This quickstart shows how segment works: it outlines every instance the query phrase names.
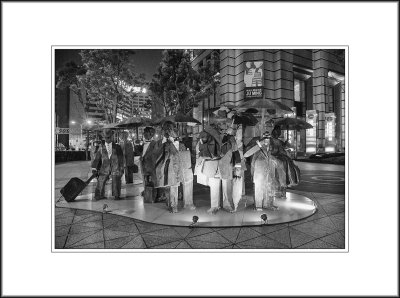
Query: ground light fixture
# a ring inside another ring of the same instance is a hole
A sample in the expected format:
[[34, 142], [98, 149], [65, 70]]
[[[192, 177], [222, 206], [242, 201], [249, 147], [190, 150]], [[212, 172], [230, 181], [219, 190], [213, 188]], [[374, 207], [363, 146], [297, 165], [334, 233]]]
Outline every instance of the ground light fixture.
[[268, 218], [266, 214], [265, 213], [260, 216], [261, 218], [264, 222], [263, 224], [267, 224], [268, 222]]
[[199, 218], [199, 217], [195, 215], [194, 217], [193, 215], [192, 222], [189, 227], [192, 227], [198, 222]]

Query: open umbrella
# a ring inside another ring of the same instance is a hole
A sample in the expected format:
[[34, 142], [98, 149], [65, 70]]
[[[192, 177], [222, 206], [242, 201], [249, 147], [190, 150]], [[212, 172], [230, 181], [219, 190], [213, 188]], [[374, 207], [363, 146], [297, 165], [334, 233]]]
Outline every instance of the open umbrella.
[[264, 118], [265, 112], [275, 111], [274, 115], [275, 114], [282, 114], [293, 113], [293, 111], [287, 106], [277, 101], [265, 98], [262, 98], [258, 99], [253, 99], [245, 101], [237, 107], [239, 108], [254, 109], [258, 109], [256, 110], [261, 111], [262, 123], [263, 125], [264, 123]]
[[309, 123], [303, 120], [295, 118], [288, 117], [275, 121], [275, 126], [279, 126], [282, 129], [286, 129], [287, 131], [287, 137], [289, 136], [288, 131], [290, 130], [294, 130], [296, 131], [295, 142], [296, 140], [295, 151], [295, 156], [297, 156], [297, 131], [299, 130], [303, 130], [313, 128], [313, 126]]
[[177, 114], [168, 116], [162, 119], [153, 122], [154, 125], [159, 125], [164, 123], [168, 121], [170, 121], [174, 123], [185, 123], [189, 125], [199, 125], [202, 123], [201, 122], [189, 115], [179, 112]]

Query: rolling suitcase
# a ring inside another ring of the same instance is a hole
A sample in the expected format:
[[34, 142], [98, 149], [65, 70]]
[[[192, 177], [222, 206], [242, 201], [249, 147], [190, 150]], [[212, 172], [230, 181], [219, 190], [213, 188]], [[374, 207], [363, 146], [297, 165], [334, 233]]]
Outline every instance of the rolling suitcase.
[[81, 180], [81, 179], [75, 177], [70, 179], [68, 183], [60, 190], [60, 192], [67, 202], [71, 202], [75, 200], [75, 199], [86, 187], [90, 182], [91, 180], [97, 176], [97, 174], [93, 174], [86, 182]]

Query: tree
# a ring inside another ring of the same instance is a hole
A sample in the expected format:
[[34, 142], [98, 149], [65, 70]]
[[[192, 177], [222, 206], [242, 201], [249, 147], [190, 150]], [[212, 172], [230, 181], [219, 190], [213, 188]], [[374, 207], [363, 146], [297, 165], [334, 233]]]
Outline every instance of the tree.
[[164, 50], [162, 53], [162, 58], [156, 74], [150, 84], [150, 89], [153, 95], [153, 100], [161, 104], [165, 110], [166, 116], [172, 115], [178, 112], [186, 113], [192, 109], [193, 105], [193, 101], [192, 99], [195, 93], [198, 92], [200, 85], [200, 74], [192, 68], [189, 51], [181, 49], [174, 49], [172, 50]]
[[79, 82], [86, 90], [90, 101], [95, 101], [100, 108], [104, 109], [106, 119], [110, 122], [116, 122], [118, 109], [125, 104], [130, 104], [138, 91], [134, 88], [144, 83], [144, 74], [137, 75], [134, 71], [133, 59], [134, 51], [121, 49], [97, 49], [95, 50], [82, 50], [80, 53], [84, 67], [88, 71], [83, 75], [78, 77]]
[[200, 67], [198, 71], [200, 77], [198, 89], [194, 94], [194, 98], [195, 102], [197, 102], [205, 97], [209, 98], [208, 99], [208, 105], [210, 108], [210, 96], [213, 95], [214, 99], [214, 105], [216, 102], [216, 91], [220, 83], [220, 77], [219, 70], [220, 66], [219, 51], [217, 50], [213, 50], [210, 55], [210, 59], [206, 60], [203, 66]]
[[77, 97], [79, 101], [83, 108], [85, 114], [85, 118], [87, 118], [87, 114], [83, 94], [84, 90], [82, 84], [79, 79], [79, 77], [85, 75], [87, 70], [83, 65], [78, 65], [72, 61], [68, 61], [62, 68], [57, 71], [56, 76], [56, 88], [60, 89], [64, 89], [69, 88], [71, 92], [73, 92]]

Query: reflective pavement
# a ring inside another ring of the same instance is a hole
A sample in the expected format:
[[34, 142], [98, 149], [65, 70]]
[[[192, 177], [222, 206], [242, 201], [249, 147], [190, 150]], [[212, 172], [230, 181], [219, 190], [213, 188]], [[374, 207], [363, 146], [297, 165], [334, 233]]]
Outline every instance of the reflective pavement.
[[[272, 225], [263, 225], [261, 220], [259, 226], [225, 227], [198, 227], [163, 225], [151, 223], [138, 219], [128, 218], [129, 214], [116, 214], [102, 213], [103, 200], [99, 202], [99, 208], [92, 211], [55, 207], [55, 249], [62, 249], [78, 248], [85, 249], [139, 249], [151, 248], [166, 249], [277, 249], [343, 249], [345, 245], [345, 199], [343, 194], [329, 194], [321, 192], [307, 192], [296, 190], [291, 190], [295, 194], [308, 197], [316, 202], [319, 210], [311, 216], [301, 220], [288, 223]], [[58, 198], [59, 190], [70, 178], [75, 176], [86, 179], [89, 174], [88, 162], [74, 162], [55, 165], [55, 189], [56, 199]], [[112, 210], [113, 204], [111, 200], [110, 200], [109, 209]], [[88, 199], [87, 204], [92, 204]], [[162, 216], [161, 212], [158, 216]]]

